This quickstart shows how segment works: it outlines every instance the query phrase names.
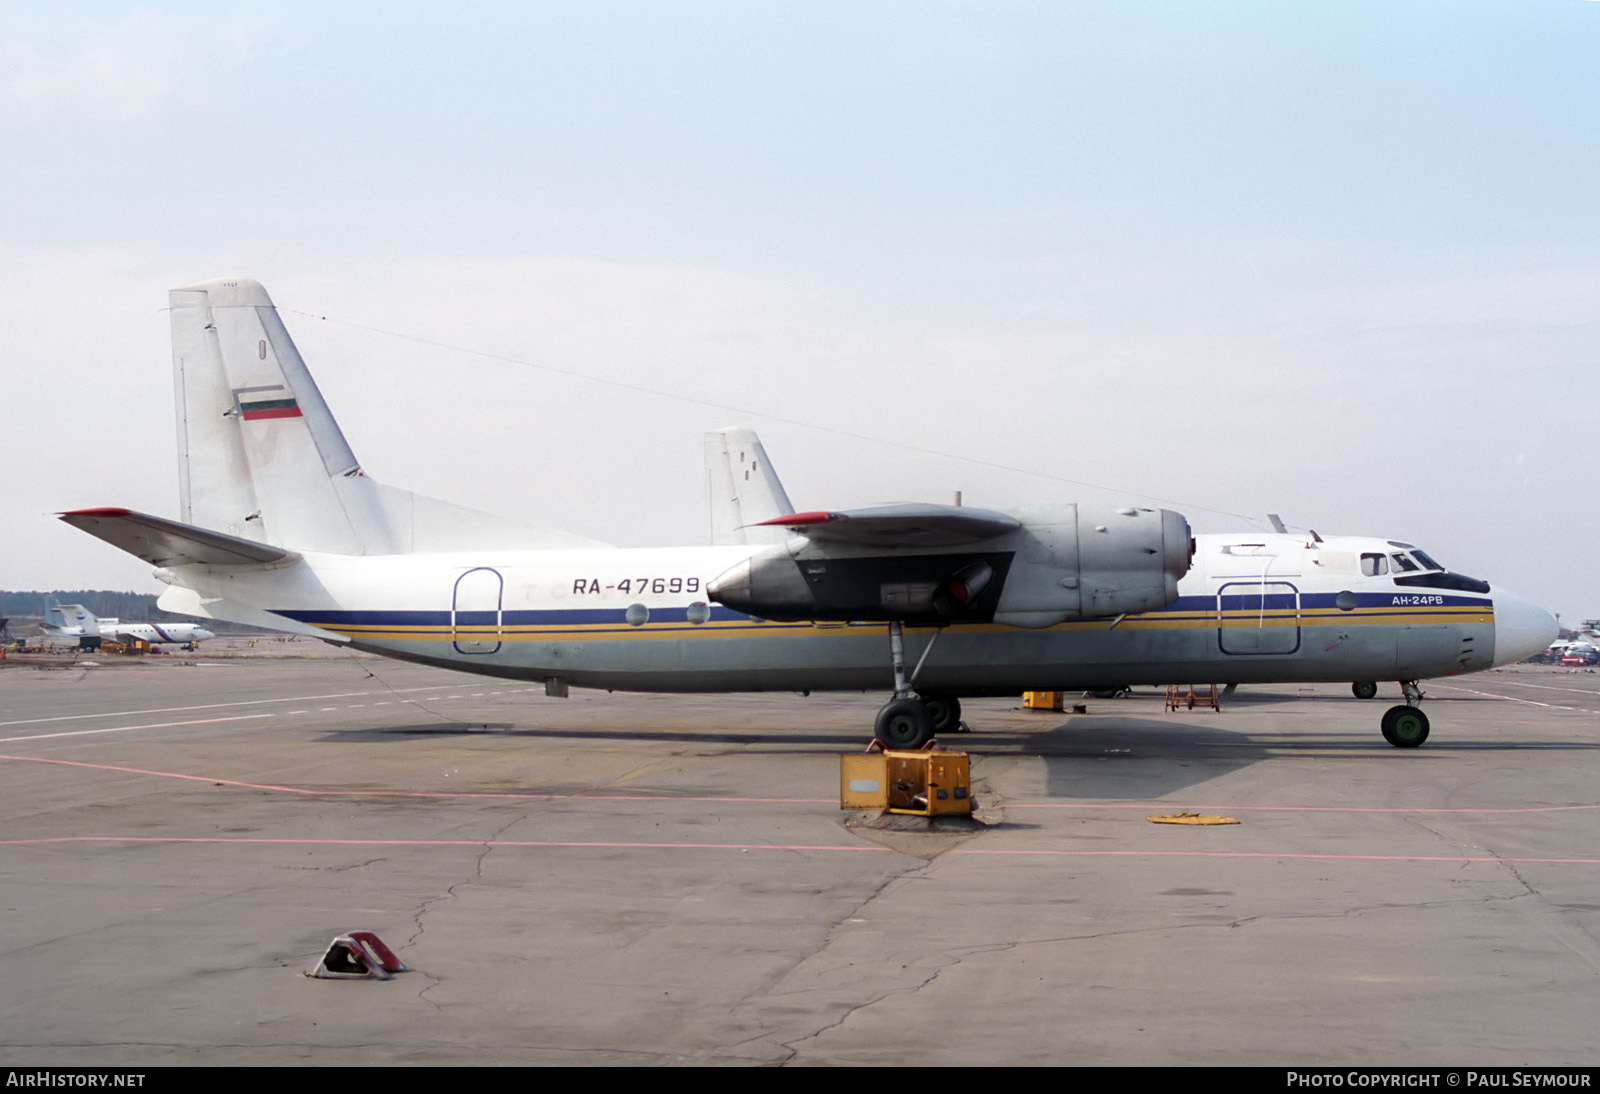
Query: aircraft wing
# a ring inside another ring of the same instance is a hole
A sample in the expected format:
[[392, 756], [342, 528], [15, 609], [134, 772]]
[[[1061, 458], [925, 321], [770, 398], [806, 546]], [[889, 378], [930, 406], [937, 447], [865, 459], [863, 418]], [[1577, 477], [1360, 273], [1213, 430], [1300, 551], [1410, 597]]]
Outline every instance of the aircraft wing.
[[928, 504], [900, 504], [837, 512], [821, 511], [788, 514], [759, 522], [759, 526], [781, 526], [816, 543], [874, 547], [936, 547], [965, 545], [993, 539], [1022, 527], [1022, 522], [1003, 513], [963, 507]]
[[201, 564], [262, 566], [292, 562], [299, 557], [296, 553], [271, 545], [121, 508], [93, 508], [60, 513], [60, 519], [149, 563], [161, 567]]

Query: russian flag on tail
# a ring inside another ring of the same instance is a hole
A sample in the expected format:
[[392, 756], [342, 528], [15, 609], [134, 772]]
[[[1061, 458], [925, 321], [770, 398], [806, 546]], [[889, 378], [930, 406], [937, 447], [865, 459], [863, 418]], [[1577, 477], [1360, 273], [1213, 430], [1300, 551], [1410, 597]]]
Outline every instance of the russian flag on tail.
[[239, 414], [243, 420], [250, 421], [279, 418], [296, 418], [302, 416], [301, 410], [289, 389], [281, 385], [276, 386], [235, 389]]

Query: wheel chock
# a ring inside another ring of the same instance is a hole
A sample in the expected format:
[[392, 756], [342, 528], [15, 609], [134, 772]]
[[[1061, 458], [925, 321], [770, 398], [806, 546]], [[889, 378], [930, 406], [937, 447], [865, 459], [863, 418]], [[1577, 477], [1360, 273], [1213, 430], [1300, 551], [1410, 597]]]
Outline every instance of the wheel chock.
[[312, 978], [329, 979], [370, 979], [389, 980], [395, 972], [410, 971], [372, 931], [358, 930], [334, 938], [326, 952], [305, 975]]
[[1224, 816], [1200, 814], [1189, 812], [1181, 812], [1176, 814], [1146, 816], [1149, 822], [1161, 824], [1208, 825], [1236, 825], [1240, 823], [1237, 819]]

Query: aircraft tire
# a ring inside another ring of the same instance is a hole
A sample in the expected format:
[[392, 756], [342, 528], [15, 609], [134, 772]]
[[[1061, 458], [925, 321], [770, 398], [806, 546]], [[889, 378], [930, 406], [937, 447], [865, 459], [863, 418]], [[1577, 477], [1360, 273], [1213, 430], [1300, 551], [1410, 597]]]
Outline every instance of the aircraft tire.
[[1115, 699], [1129, 689], [1125, 687], [1110, 687], [1106, 688], [1092, 688], [1087, 691], [1091, 697], [1099, 699]]
[[932, 718], [934, 735], [962, 732], [961, 705], [957, 696], [939, 693], [921, 695], [921, 702], [928, 710]]
[[1351, 684], [1352, 692], [1357, 699], [1367, 700], [1377, 697], [1377, 683], [1369, 681], [1358, 681]]
[[1429, 719], [1420, 709], [1406, 705], [1389, 708], [1382, 718], [1381, 727], [1384, 738], [1392, 745], [1398, 748], [1416, 748], [1425, 742], [1429, 734]]
[[875, 736], [886, 748], [908, 750], [921, 749], [934, 735], [934, 716], [928, 706], [915, 698], [894, 699], [879, 711], [875, 724]]

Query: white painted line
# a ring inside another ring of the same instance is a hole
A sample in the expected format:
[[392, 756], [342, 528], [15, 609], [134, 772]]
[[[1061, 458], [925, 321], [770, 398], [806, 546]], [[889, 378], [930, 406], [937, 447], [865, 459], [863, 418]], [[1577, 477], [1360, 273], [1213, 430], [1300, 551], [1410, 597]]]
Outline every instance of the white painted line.
[[0, 737], [0, 743], [7, 744], [29, 741], [111, 733], [147, 729], [170, 728], [268, 718], [275, 717], [273, 713], [263, 713], [210, 719], [114, 727], [90, 730], [67, 731], [16, 737]]
[[285, 697], [223, 703], [216, 703], [166, 708], [157, 708], [68, 715], [0, 721], [0, 727], [108, 717], [130, 717], [142, 715], [232, 708], [273, 703], [322, 700], [438, 690], [458, 685], [453, 684], [380, 691], [369, 691], [324, 695]]
[[1589, 714], [1600, 714], [1599, 710], [1542, 702], [1452, 685], [1439, 684], [1435, 682], [1432, 686], [1455, 691], [1460, 691], [1484, 697], [1494, 698], [1524, 705], [1530, 705], [1542, 708]]
[[1501, 681], [1503, 686], [1509, 686], [1533, 688], [1544, 690], [1551, 690], [1573, 692], [1594, 697], [1600, 697], [1600, 692], [1595, 689], [1572, 688], [1535, 684], [1512, 680], [1514, 681]]

